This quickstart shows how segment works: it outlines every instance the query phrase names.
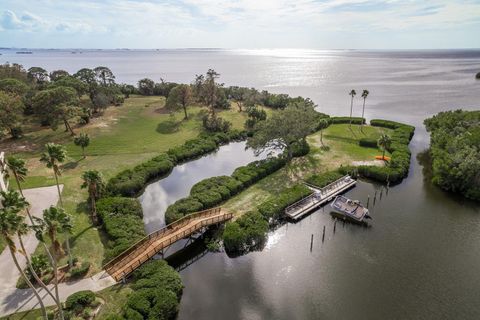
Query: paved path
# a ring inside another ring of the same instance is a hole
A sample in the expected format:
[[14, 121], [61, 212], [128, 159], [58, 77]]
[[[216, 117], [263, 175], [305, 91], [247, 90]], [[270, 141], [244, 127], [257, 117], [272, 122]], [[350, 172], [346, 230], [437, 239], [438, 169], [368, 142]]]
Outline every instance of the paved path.
[[[20, 275], [11, 258], [9, 250], [5, 249], [0, 255], [0, 316], [7, 315], [16, 312], [39, 307], [37, 300], [30, 289], [25, 290], [16, 288], [16, 283]], [[43, 210], [57, 203], [59, 197], [55, 186], [23, 190], [24, 194], [31, 206], [30, 211], [33, 216], [41, 217]], [[97, 291], [112, 285], [116, 282], [112, 278], [102, 272], [89, 278], [69, 283], [63, 283], [59, 285], [60, 297], [64, 301], [70, 294], [80, 290], [88, 290]], [[29, 254], [33, 253], [38, 245], [38, 241], [31, 231], [29, 234], [23, 237], [24, 243], [26, 250]], [[50, 296], [46, 292], [42, 290], [41, 295], [45, 297], [44, 301], [45, 305], [53, 305], [54, 303]], [[18, 261], [22, 268], [26, 268], [26, 261], [24, 257], [17, 253]], [[28, 218], [25, 221], [30, 222]]]

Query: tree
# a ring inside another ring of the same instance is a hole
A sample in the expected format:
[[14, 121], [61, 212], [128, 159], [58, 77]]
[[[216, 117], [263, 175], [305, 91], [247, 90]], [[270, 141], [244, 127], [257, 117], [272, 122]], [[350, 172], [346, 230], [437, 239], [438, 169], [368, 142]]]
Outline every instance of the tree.
[[22, 65], [14, 63], [10, 64], [11, 63], [5, 63], [1, 65], [0, 66], [0, 79], [11, 78], [13, 78], [19, 80], [23, 82], [28, 82], [28, 76], [26, 71], [23, 67]]
[[353, 89], [352, 89], [349, 94], [351, 97], [351, 102], [350, 117], [350, 121], [349, 126], [351, 127], [352, 118], [353, 110], [353, 101], [355, 94], [356, 96], [356, 91]]
[[247, 112], [248, 118], [245, 123], [246, 130], [247, 129], [254, 129], [255, 125], [260, 121], [262, 121], [266, 120], [267, 116], [266, 112], [262, 109], [260, 109], [255, 106], [247, 106]]
[[166, 107], [171, 110], [175, 111], [181, 108], [184, 112], [184, 118], [188, 120], [187, 106], [191, 104], [192, 100], [192, 93], [189, 85], [184, 84], [180, 84], [172, 89], [169, 94], [166, 103]]
[[98, 200], [103, 192], [105, 188], [105, 183], [101, 174], [101, 173], [96, 170], [85, 171], [82, 175], [83, 183], [81, 188], [86, 188], [88, 191], [92, 216], [92, 220], [95, 224], [98, 222], [96, 206], [96, 200]]
[[243, 87], [239, 87], [233, 86], [235, 87], [230, 87], [230, 96], [236, 103], [240, 112], [244, 111], [243, 110], [244, 105], [249, 97], [250, 95], [250, 90], [247, 88]]
[[7, 130], [13, 138], [19, 138], [21, 134], [20, 124], [22, 119], [22, 115], [24, 110], [24, 106], [20, 97], [19, 96], [0, 91], [0, 135], [3, 131]]
[[19, 215], [20, 209], [16, 207], [12, 206], [2, 206], [0, 209], [0, 233], [2, 237], [8, 248], [15, 265], [19, 272], [38, 300], [41, 307], [42, 313], [44, 319], [48, 319], [46, 310], [42, 300], [38, 292], [29, 279], [21, 267], [16, 256], [17, 248], [15, 244], [14, 237], [16, 235], [22, 235], [27, 228], [27, 225], [23, 221], [23, 217]]
[[378, 146], [382, 148], [383, 151], [382, 156], [382, 160], [385, 160], [385, 155], [386, 149], [388, 149], [389, 148], [391, 144], [391, 140], [390, 136], [384, 133], [383, 133], [378, 140]]
[[318, 128], [320, 131], [320, 139], [322, 146], [324, 146], [323, 139], [323, 130], [327, 128], [329, 126], [329, 122], [325, 118], [321, 118], [323, 119], [320, 119], [318, 124]]
[[89, 145], [90, 141], [88, 134], [84, 133], [80, 133], [80, 135], [76, 136], [74, 139], [74, 143], [76, 146], [80, 146], [82, 149], [83, 158], [85, 159], [86, 158], [85, 149]]
[[63, 122], [67, 131], [69, 131], [74, 136], [75, 134], [69, 122], [70, 119], [78, 115], [80, 111], [78, 107], [78, 99], [77, 92], [72, 88], [60, 86], [55, 88], [39, 91], [34, 97], [32, 103], [36, 112], [44, 122], [48, 123], [53, 130], [57, 130], [59, 122]]
[[[23, 196], [19, 192], [15, 191], [10, 191], [4, 192], [0, 192], [1, 203], [2, 207], [7, 208], [16, 208], [20, 212], [29, 208], [29, 204]], [[25, 248], [23, 241], [22, 236], [26, 234], [29, 230], [28, 226], [25, 223], [22, 228], [17, 231], [20, 246], [22, 250], [21, 252], [24, 256], [26, 260], [30, 275], [34, 278], [41, 287], [55, 300], [55, 298], [51, 292], [45, 284], [40, 278], [35, 270], [29, 257], [28, 253]]]
[[45, 152], [41, 156], [40, 161], [46, 165], [48, 169], [49, 168], [53, 170], [60, 202], [60, 203], [63, 208], [63, 203], [60, 189], [59, 185], [58, 178], [61, 174], [60, 168], [59, 167], [59, 163], [63, 163], [65, 161], [67, 154], [66, 150], [64, 146], [53, 143], [47, 143], [45, 146]]
[[21, 81], [13, 78], [8, 78], [0, 80], [0, 91], [4, 91], [8, 93], [22, 97], [24, 96], [29, 89], [28, 85]]
[[30, 80], [36, 84], [40, 86], [49, 81], [49, 76], [48, 72], [44, 69], [40, 67], [32, 67], [28, 69], [27, 75]]
[[94, 97], [96, 93], [98, 88], [98, 84], [96, 80], [96, 73], [91, 69], [86, 68], [82, 68], [73, 75], [74, 77], [79, 79], [80, 80], [88, 86], [88, 91], [90, 99], [93, 104]]
[[63, 233], [67, 233], [71, 231], [72, 227], [70, 216], [61, 208], [50, 206], [50, 208], [43, 210], [43, 220], [36, 218], [36, 221], [38, 225], [44, 224], [46, 232], [52, 243], [55, 253], [59, 256], [63, 256], [65, 253], [58, 239], [58, 234]]
[[267, 150], [282, 150], [286, 152], [287, 159], [290, 160], [293, 154], [292, 145], [300, 141], [304, 142], [308, 134], [312, 133], [316, 125], [316, 113], [312, 105], [307, 103], [290, 105], [286, 108], [275, 113], [265, 121], [260, 122], [254, 135], [247, 140], [247, 147], [254, 149], [257, 154]]
[[[363, 99], [362, 117], [362, 119], [364, 118], [364, 114], [366, 98], [368, 97], [369, 93], [369, 91], [365, 89], [364, 89], [361, 96]], [[363, 120], [362, 122], [362, 129], [363, 127]]]
[[70, 75], [67, 71], [63, 70], [55, 70], [50, 73], [50, 80], [52, 81], [56, 81], [62, 78]]
[[154, 90], [155, 84], [153, 80], [146, 78], [145, 78], [138, 81], [138, 89], [140, 94], [143, 95], [152, 95], [154, 94]]
[[83, 82], [77, 78], [74, 77], [69, 75], [67, 75], [58, 79], [54, 82], [50, 83], [48, 87], [49, 89], [59, 87], [67, 87], [75, 89], [76, 93], [79, 98], [88, 92], [88, 85]]
[[207, 107], [211, 108], [211, 112], [214, 113], [214, 108], [217, 101], [218, 95], [217, 97], [218, 86], [216, 82], [216, 80], [221, 75], [214, 70], [210, 68], [207, 72], [204, 83], [203, 84], [203, 89], [204, 93], [205, 103]]
[[115, 83], [115, 77], [112, 71], [107, 67], [101, 66], [96, 67], [92, 70], [95, 72], [97, 82], [102, 84], [104, 86], [110, 85]]
[[130, 94], [134, 94], [136, 90], [136, 89], [133, 85], [125, 84], [121, 84], [120, 86], [120, 90], [123, 95], [124, 93], [125, 98], [129, 98], [130, 96]]

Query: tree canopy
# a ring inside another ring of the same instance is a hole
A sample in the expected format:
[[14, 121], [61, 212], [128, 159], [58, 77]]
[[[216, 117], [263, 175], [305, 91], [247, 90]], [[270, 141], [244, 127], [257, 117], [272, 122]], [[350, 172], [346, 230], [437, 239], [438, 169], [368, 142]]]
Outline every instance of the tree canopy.
[[13, 138], [17, 138], [21, 136], [21, 132], [20, 125], [24, 108], [21, 98], [19, 96], [0, 91], [0, 134], [4, 132], [4, 131], [8, 131]]

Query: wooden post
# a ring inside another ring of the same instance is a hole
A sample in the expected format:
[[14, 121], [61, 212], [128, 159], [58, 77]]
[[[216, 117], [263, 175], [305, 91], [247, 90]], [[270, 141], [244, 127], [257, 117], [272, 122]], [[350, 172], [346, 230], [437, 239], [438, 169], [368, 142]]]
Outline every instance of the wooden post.
[[336, 225], [337, 221], [336, 217], [334, 221], [334, 226], [333, 231], [335, 234], [336, 230]]
[[310, 248], [310, 252], [312, 252], [313, 246], [313, 239], [314, 235], [312, 233], [311, 236], [311, 241]]
[[368, 195], [367, 202], [367, 209], [369, 207], [370, 195]]
[[322, 238], [322, 242], [324, 242], [325, 236], [325, 226], [323, 226], [323, 233]]

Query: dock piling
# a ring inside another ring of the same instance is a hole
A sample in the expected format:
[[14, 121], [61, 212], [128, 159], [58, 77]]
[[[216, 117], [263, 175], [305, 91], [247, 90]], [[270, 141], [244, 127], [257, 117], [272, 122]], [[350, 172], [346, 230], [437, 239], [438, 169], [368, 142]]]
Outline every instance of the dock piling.
[[334, 224], [333, 233], [337, 232], [336, 231], [336, 226], [337, 220], [335, 217]]
[[314, 235], [312, 233], [311, 235], [311, 239], [310, 248], [310, 252], [312, 252], [313, 246], [313, 239]]
[[325, 232], [326, 228], [327, 227], [323, 226], [323, 233], [322, 238], [322, 242], [324, 242], [325, 236]]

